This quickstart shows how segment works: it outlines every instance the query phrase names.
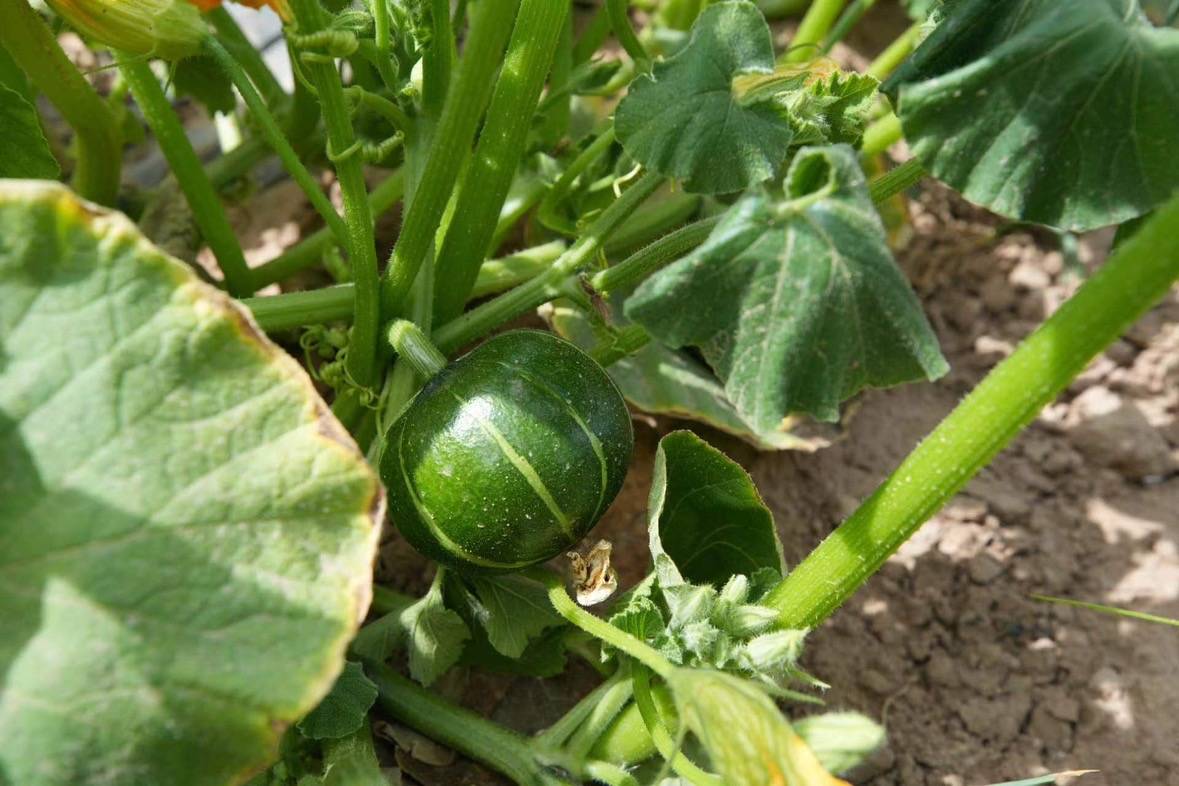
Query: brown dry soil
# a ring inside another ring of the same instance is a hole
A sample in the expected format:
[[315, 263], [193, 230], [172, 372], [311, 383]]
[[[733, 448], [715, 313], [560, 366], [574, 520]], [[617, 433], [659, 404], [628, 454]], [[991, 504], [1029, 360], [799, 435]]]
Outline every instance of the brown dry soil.
[[[974, 786], [1063, 770], [1095, 768], [1081, 783], [1095, 786], [1179, 786], [1179, 630], [1034, 601], [1032, 593], [1068, 596], [1179, 617], [1179, 420], [1179, 299], [1172, 295], [1119, 341], [957, 498], [921, 530], [851, 602], [811, 636], [803, 665], [834, 687], [824, 696], [830, 709], [856, 709], [886, 724], [888, 744], [848, 779], [859, 786]], [[1076, 264], [1069, 266], [1050, 234], [999, 231], [999, 222], [935, 187], [926, 187], [913, 206], [913, 237], [899, 256], [938, 333], [953, 371], [937, 382], [868, 393], [850, 405], [842, 438], [819, 453], [760, 453], [727, 435], [701, 428], [701, 433], [749, 469], [777, 520], [789, 563], [796, 563], [868, 494], [983, 375], [1069, 295], [1107, 252], [1108, 233], [1082, 238]], [[575, 663], [565, 677], [548, 681], [456, 674], [444, 687], [481, 712], [528, 732], [540, 728], [593, 683], [589, 670]], [[612, 540], [624, 587], [646, 571], [645, 507], [654, 449], [660, 435], [686, 424], [636, 415], [638, 452], [624, 491], [595, 533]], [[467, 765], [431, 767], [398, 751], [402, 766], [425, 785], [482, 782], [486, 776]], [[394, 539], [385, 551], [404, 585], [421, 585], [428, 569]]]

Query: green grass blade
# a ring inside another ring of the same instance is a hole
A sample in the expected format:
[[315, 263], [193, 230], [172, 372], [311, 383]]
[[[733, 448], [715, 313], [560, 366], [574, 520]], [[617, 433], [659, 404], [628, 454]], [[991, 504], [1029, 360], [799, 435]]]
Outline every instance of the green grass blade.
[[1066, 777], [1079, 777], [1084, 775], [1098, 772], [1098, 770], [1075, 770], [1071, 771], [1062, 772], [1015, 781], [1010, 781], [1001, 783], [991, 784], [991, 786], [1038, 786], [1042, 784], [1053, 784], [1058, 783], [1058, 779]]
[[1154, 623], [1179, 627], [1179, 619], [1175, 619], [1101, 604], [1052, 596], [1033, 594], [1032, 597], [1037, 600], [1082, 608], [1106, 614], [1119, 616]]

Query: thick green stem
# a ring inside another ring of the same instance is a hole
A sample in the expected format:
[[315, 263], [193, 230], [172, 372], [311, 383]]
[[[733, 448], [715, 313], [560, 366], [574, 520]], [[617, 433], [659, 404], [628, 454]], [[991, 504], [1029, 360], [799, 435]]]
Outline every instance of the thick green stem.
[[[374, 236], [374, 228], [364, 176], [363, 165], [348, 108], [341, 77], [333, 63], [314, 60], [303, 65], [314, 85], [323, 114], [327, 136], [328, 155], [334, 164], [343, 202], [348, 254], [355, 288], [355, 306], [353, 326], [347, 357], [347, 370], [353, 381], [362, 386], [370, 386], [375, 382], [377, 362], [377, 342], [380, 319], [379, 278]], [[295, 0], [291, 3], [301, 34], [312, 34], [325, 28], [324, 11], [316, 0]]]
[[882, 81], [890, 75], [911, 53], [920, 37], [922, 29], [922, 23], [915, 23], [889, 45], [867, 68], [865, 73]]
[[546, 770], [526, 738], [445, 700], [436, 693], [426, 689], [384, 665], [365, 662], [365, 672], [378, 688], [378, 705], [393, 718], [430, 737], [502, 773], [523, 786], [549, 786], [565, 782]]
[[683, 225], [699, 210], [702, 200], [699, 195], [676, 192], [671, 192], [663, 199], [658, 199], [638, 210], [614, 232], [603, 248], [608, 257], [631, 253]]
[[431, 45], [424, 55], [423, 66], [423, 83], [422, 102], [424, 111], [432, 117], [438, 117], [442, 112], [451, 80], [451, 74], [456, 54], [454, 30], [451, 24], [449, 0], [430, 0], [431, 28]]
[[221, 42], [237, 64], [249, 75], [249, 79], [261, 94], [269, 108], [277, 112], [288, 100], [287, 95], [272, 72], [263, 59], [259, 50], [249, 40], [225, 7], [217, 7], [205, 14], [205, 18], [212, 23], [217, 32]]
[[875, 204], [880, 204], [896, 194], [904, 191], [915, 185], [927, 174], [919, 160], [913, 158], [875, 178], [869, 184], [870, 196]]
[[490, 97], [492, 83], [514, 20], [518, 0], [483, 0], [470, 11], [472, 18], [470, 31], [454, 82], [449, 92], [431, 142], [425, 165], [388, 266], [382, 288], [382, 312], [388, 319], [398, 315], [428, 251], [476, 132], [479, 120]]
[[564, 746], [594, 712], [595, 707], [606, 697], [616, 691], [620, 685], [629, 682], [629, 678], [617, 670], [611, 678], [603, 682], [580, 700], [558, 720], [535, 737], [537, 743], [546, 748], [555, 749]]
[[448, 354], [506, 321], [557, 297], [571, 294], [570, 287], [576, 285], [576, 280], [570, 278], [582, 270], [601, 250], [606, 239], [615, 228], [658, 188], [662, 181], [661, 175], [646, 173], [597, 217], [583, 236], [544, 273], [447, 323], [434, 332], [433, 338], [443, 352]]
[[209, 37], [204, 43], [204, 51], [215, 60], [237, 89], [252, 115], [261, 134], [277, 155], [292, 178], [303, 191], [312, 205], [324, 220], [326, 225], [342, 244], [347, 238], [347, 227], [288, 141], [251, 79], [232, 54], [215, 37]]
[[897, 115], [892, 112], [870, 124], [865, 130], [860, 151], [862, 156], [873, 156], [882, 153], [904, 137], [901, 123]]
[[388, 341], [401, 358], [407, 362], [421, 378], [428, 379], [441, 371], [447, 364], [446, 358], [432, 343], [423, 331], [415, 324], [408, 320], [400, 319], [393, 322], [388, 329]]
[[842, 40], [855, 26], [862, 18], [866, 12], [874, 6], [877, 0], [853, 0], [850, 4], [846, 7], [823, 41], [821, 49], [823, 53], [829, 52], [835, 44]]
[[0, 43], [35, 86], [58, 110], [73, 130], [77, 141], [77, 159], [73, 176], [73, 188], [83, 197], [104, 205], [114, 205], [117, 196], [120, 180], [122, 138], [113, 113], [69, 60], [48, 28], [25, 0], [0, 0]]
[[503, 258], [488, 260], [481, 267], [471, 294], [472, 299], [495, 294], [519, 285], [547, 270], [566, 250], [566, 244], [562, 241], [557, 240], [521, 251]]
[[780, 610], [779, 624], [784, 629], [813, 628], [843, 604], [886, 560], [983, 467], [1084, 369], [1091, 360], [1168, 291], [1179, 274], [1179, 200], [1178, 196], [1162, 207], [1138, 232], [1115, 251], [1103, 268], [976, 387], [910, 455], [882, 485], [769, 594], [762, 603]]
[[303, 326], [352, 320], [356, 289], [350, 284], [311, 290], [287, 293], [275, 296], [243, 298], [241, 303], [249, 309], [261, 329], [267, 333]]
[[120, 70], [156, 139], [192, 211], [194, 220], [214, 255], [224, 275], [226, 287], [236, 297], [249, 296], [254, 291], [250, 272], [237, 239], [218, 196], [190, 142], [181, 123], [147, 62], [130, 54], [117, 53]]
[[570, 756], [578, 760], [585, 759], [605, 732], [613, 723], [623, 709], [631, 700], [633, 693], [631, 679], [623, 679], [615, 682], [610, 689], [601, 694], [582, 723], [568, 741], [565, 747]]
[[628, 10], [629, 0], [606, 0], [606, 8], [610, 23], [616, 38], [640, 70], [645, 70], [649, 66], [650, 60], [648, 53], [631, 26]]
[[[250, 308], [263, 331], [273, 331], [331, 322], [352, 322], [355, 287], [351, 283], [309, 290], [284, 293], [270, 296], [244, 298], [241, 302]], [[512, 272], [500, 272], [500, 276], [521, 275], [516, 268], [517, 263], [536, 267], [533, 276], [548, 268], [564, 247], [560, 240], [526, 251], [517, 256], [489, 261], [487, 265], [504, 266]], [[294, 250], [306, 248], [307, 252], [300, 251], [300, 256], [310, 256], [310, 260], [299, 268], [309, 266], [331, 245], [331, 235], [322, 229]], [[497, 279], [494, 285], [503, 287], [503, 282]], [[532, 277], [525, 275], [522, 280]]]
[[681, 257], [702, 243], [720, 221], [720, 216], [703, 219], [682, 227], [649, 244], [618, 264], [598, 272], [590, 277], [590, 284], [596, 291], [605, 294], [626, 290], [636, 285], [652, 273]]
[[675, 670], [675, 666], [656, 650], [637, 638], [614, 626], [582, 608], [569, 596], [562, 578], [546, 569], [531, 569], [527, 574], [545, 585], [549, 599], [558, 614], [572, 624], [594, 637], [636, 660], [665, 679]]
[[473, 158], [463, 176], [454, 213], [436, 257], [436, 286], [434, 296], [436, 320], [449, 320], [462, 312], [483, 261], [487, 256], [501, 210], [524, 152], [537, 104], [569, 11], [568, 3], [549, 0], [522, 0], [508, 47]]
[[[337, 241], [330, 228], [322, 227], [273, 259], [252, 270], [255, 287], [259, 288], [281, 281], [320, 262], [324, 253]], [[401, 200], [404, 190], [404, 178], [402, 172], [398, 171], [377, 185], [369, 195], [370, 210], [374, 218], [381, 216]]]
[[813, 0], [801, 22], [788, 50], [784, 54], [780, 61], [788, 63], [804, 62], [812, 59], [820, 53], [820, 46], [845, 5], [846, 0]]

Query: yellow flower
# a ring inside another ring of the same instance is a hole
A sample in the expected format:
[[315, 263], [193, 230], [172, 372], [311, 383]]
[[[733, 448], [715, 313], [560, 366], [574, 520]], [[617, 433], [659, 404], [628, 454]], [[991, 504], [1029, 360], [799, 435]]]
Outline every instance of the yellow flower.
[[79, 32], [105, 45], [133, 54], [153, 56], [169, 60], [178, 60], [196, 53], [209, 30], [196, 8], [186, 0], [47, 0], [52, 9]]

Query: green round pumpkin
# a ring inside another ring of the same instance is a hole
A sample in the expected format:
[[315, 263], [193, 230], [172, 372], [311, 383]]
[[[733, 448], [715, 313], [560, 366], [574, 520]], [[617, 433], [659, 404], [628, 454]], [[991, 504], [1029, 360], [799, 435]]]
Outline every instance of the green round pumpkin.
[[601, 367], [577, 347], [545, 331], [519, 330], [497, 335], [442, 370], [424, 386], [399, 419], [389, 429], [380, 469], [388, 491], [390, 518], [411, 545], [434, 560], [459, 569], [492, 572], [514, 571], [550, 559], [583, 539], [619, 492], [634, 448], [630, 417], [620, 392]]

